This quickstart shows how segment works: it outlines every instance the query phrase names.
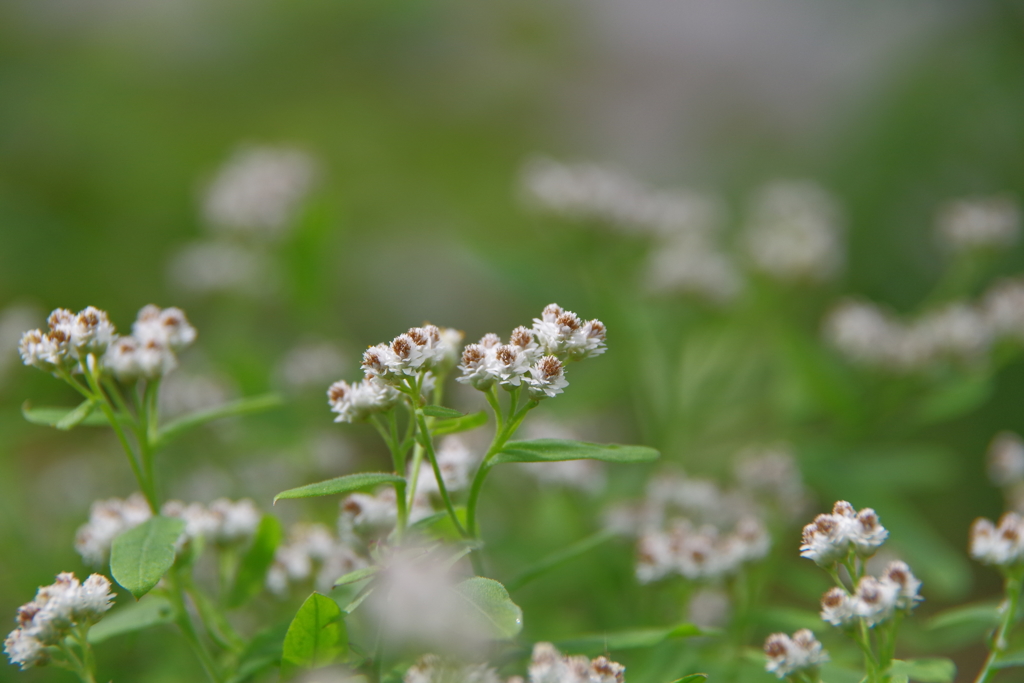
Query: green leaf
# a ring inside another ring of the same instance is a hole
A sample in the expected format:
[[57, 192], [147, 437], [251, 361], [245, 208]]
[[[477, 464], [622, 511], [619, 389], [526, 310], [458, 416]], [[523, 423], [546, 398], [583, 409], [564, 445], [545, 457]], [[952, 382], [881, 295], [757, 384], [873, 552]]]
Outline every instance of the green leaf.
[[669, 628], [648, 628], [583, 636], [555, 643], [561, 650], [585, 653], [646, 648], [653, 647], [671, 639], [718, 634], [713, 630], [700, 628], [691, 623], [683, 623]]
[[55, 426], [58, 430], [67, 431], [82, 423], [93, 411], [96, 405], [95, 401], [91, 399], [87, 399], [57, 422]]
[[1009, 668], [1024, 667], [1024, 651], [1018, 651], [1008, 654], [1002, 655], [992, 667], [999, 670]]
[[154, 445], [155, 450], [161, 448], [188, 431], [209, 422], [219, 419], [261, 412], [284, 405], [282, 400], [277, 394], [266, 394], [257, 396], [244, 398], [233, 401], [211, 408], [193, 413], [172, 421], [167, 424], [161, 429]]
[[889, 669], [889, 674], [893, 676], [904, 676], [917, 683], [952, 683], [956, 675], [956, 667], [953, 661], [945, 658], [927, 658], [912, 660], [893, 660], [892, 664]]
[[289, 626], [283, 642], [282, 659], [282, 666], [286, 668], [317, 668], [329, 664], [347, 651], [347, 634], [341, 611], [336, 602], [325, 596], [314, 592], [303, 604]]
[[280, 522], [273, 515], [263, 515], [252, 543], [242, 558], [227, 600], [227, 606], [232, 608], [240, 606], [258, 593], [263, 587], [267, 571], [273, 562], [276, 549], [281, 541], [283, 534]]
[[175, 557], [175, 545], [185, 526], [184, 520], [159, 516], [155, 516], [138, 526], [118, 536], [112, 544], [110, 567], [113, 578], [123, 587], [127, 589], [138, 599], [154, 587], [173, 564]]
[[458, 584], [455, 589], [480, 616], [483, 627], [488, 629], [494, 639], [511, 639], [522, 630], [522, 610], [513, 602], [504, 586], [498, 582], [484, 577], [473, 577]]
[[97, 644], [116, 636], [171, 622], [175, 619], [175, 611], [170, 601], [154, 594], [145, 600], [129, 604], [111, 611], [99, 622], [90, 628], [88, 634], [89, 643]]
[[346, 585], [358, 582], [375, 575], [379, 570], [379, 566], [370, 566], [353, 571], [346, 574], [337, 579], [334, 584], [334, 587]]
[[488, 417], [484, 411], [474, 413], [454, 418], [440, 420], [434, 423], [431, 429], [433, 436], [439, 436], [472, 430], [487, 423]]
[[402, 477], [388, 473], [356, 473], [287, 490], [280, 493], [274, 498], [274, 503], [281, 499], [289, 499], [315, 497], [348, 493], [371, 488], [387, 483], [398, 483], [404, 481]]
[[582, 555], [592, 549], [613, 538], [616, 534], [606, 530], [602, 530], [553, 553], [535, 563], [522, 572], [506, 585], [509, 590], [513, 591], [523, 586], [553, 569]]
[[465, 415], [461, 412], [447, 407], [436, 405], [427, 405], [421, 409], [424, 415], [430, 417], [446, 419], [460, 418]]
[[[426, 536], [444, 541], [456, 542], [462, 540], [463, 536], [456, 527], [447, 511], [442, 511], [424, 518], [409, 526], [409, 530], [422, 533]], [[466, 525], [466, 506], [455, 505], [454, 509], [461, 524]]]
[[616, 463], [640, 463], [655, 461], [660, 455], [657, 450], [644, 446], [609, 444], [599, 444], [577, 441], [550, 439], [537, 439], [539, 440], [510, 442], [490, 461], [494, 464], [517, 462], [551, 462], [569, 460], [590, 459]]
[[[75, 425], [88, 426], [104, 426], [109, 424], [104, 414], [91, 412], [93, 407], [90, 400], [87, 400], [75, 408], [51, 407], [31, 407], [27, 400], [22, 406], [22, 414], [27, 421], [33, 424], [54, 427], [60, 429], [69, 429]], [[85, 406], [89, 406], [88, 411], [78, 419], [76, 413], [85, 410]], [[76, 421], [68, 426], [60, 426], [69, 424], [69, 420], [74, 417]]]
[[239, 660], [235, 675], [228, 679], [228, 683], [242, 683], [261, 671], [280, 664], [282, 656], [283, 642], [287, 632], [289, 623], [283, 623], [271, 627], [255, 635], [243, 652]]
[[708, 675], [704, 673], [695, 673], [683, 677], [673, 682], [674, 683], [700, 683], [708, 678]]

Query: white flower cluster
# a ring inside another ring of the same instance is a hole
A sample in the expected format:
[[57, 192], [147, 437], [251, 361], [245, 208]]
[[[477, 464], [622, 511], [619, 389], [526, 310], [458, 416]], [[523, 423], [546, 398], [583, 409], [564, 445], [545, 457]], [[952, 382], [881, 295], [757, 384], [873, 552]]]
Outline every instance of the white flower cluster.
[[407, 670], [403, 677], [404, 683], [504, 683], [496, 670], [486, 664], [465, 664], [432, 654], [428, 654], [423, 656], [412, 666]]
[[1014, 512], [1006, 512], [996, 524], [985, 518], [979, 518], [973, 524], [970, 531], [970, 543], [969, 547], [971, 556], [982, 563], [1004, 568], [1021, 564], [1024, 560], [1024, 517]]
[[776, 445], [771, 447], [748, 449], [741, 453], [734, 467], [734, 476], [741, 490], [777, 509], [788, 519], [794, 519], [803, 512], [807, 505], [809, 496], [802, 479], [802, 475], [795, 459], [788, 447], [784, 445]]
[[[178, 542], [179, 546], [199, 536], [219, 547], [247, 543], [254, 536], [262, 515], [250, 499], [235, 501], [220, 498], [206, 506], [199, 503], [186, 504], [175, 500], [167, 501], [160, 510], [163, 516], [184, 519], [186, 526]], [[152, 517], [152, 513], [144, 497], [138, 492], [125, 499], [113, 498], [94, 502], [91, 507], [89, 521], [76, 531], [75, 548], [89, 566], [102, 566], [108, 559], [112, 543], [117, 536], [143, 523]]]
[[988, 475], [993, 484], [1003, 489], [1003, 493], [1008, 508], [1018, 512], [1024, 512], [1024, 439], [1015, 433], [1004, 431], [995, 436], [989, 446], [987, 456], [987, 469]]
[[873, 627], [892, 618], [897, 611], [909, 612], [923, 599], [919, 596], [921, 581], [915, 577], [907, 564], [900, 560], [889, 563], [879, 579], [869, 575], [861, 577], [853, 594], [838, 586], [829, 589], [821, 598], [821, 618], [834, 626], [846, 627], [855, 623], [857, 619], [863, 619], [868, 627]]
[[830, 659], [828, 654], [809, 629], [800, 629], [791, 637], [784, 633], [776, 633], [768, 636], [763, 647], [767, 657], [766, 670], [782, 679], [797, 673], [815, 670]]
[[[394, 488], [389, 486], [381, 488], [373, 494], [355, 493], [346, 496], [340, 503], [341, 515], [339, 521], [339, 530], [343, 537], [348, 537], [352, 532], [371, 537], [389, 532], [394, 528], [397, 518], [397, 500]], [[433, 514], [434, 510], [430, 503], [430, 498], [417, 488], [416, 496], [409, 511], [409, 523], [414, 523]]]
[[585, 321], [554, 303], [544, 307], [541, 317], [534, 319], [532, 328], [521, 326], [513, 330], [508, 344], [504, 344], [498, 335], [490, 333], [481, 338], [479, 342], [464, 347], [459, 367], [463, 374], [456, 380], [482, 391], [488, 390], [496, 384], [511, 390], [525, 385], [531, 398], [538, 400], [560, 394], [568, 384], [565, 378], [564, 364], [569, 361], [580, 360], [602, 354], [605, 350], [606, 329], [603, 323], [596, 319]]
[[289, 529], [288, 542], [276, 548], [274, 561], [266, 575], [266, 588], [279, 597], [287, 597], [290, 586], [304, 582], [315, 575], [314, 582], [317, 590], [327, 592], [332, 588], [335, 581], [346, 573], [368, 566], [368, 561], [353, 549], [352, 545], [334, 536], [328, 528], [321, 524], [311, 524], [299, 523]]
[[636, 577], [642, 583], [648, 583], [673, 574], [680, 575], [690, 580], [715, 580], [736, 573], [743, 564], [763, 558], [769, 550], [771, 541], [767, 531], [762, 522], [755, 517], [743, 517], [728, 534], [722, 534], [716, 526], [706, 525], [696, 528], [688, 519], [677, 520], [669, 531], [649, 531], [640, 537], [637, 546]]
[[834, 278], [842, 268], [844, 259], [843, 233], [836, 202], [825, 190], [813, 183], [804, 181], [778, 181], [763, 188], [755, 197], [752, 204], [751, 217], [743, 235], [747, 254], [755, 268], [774, 278], [786, 281], [825, 282]]
[[272, 256], [259, 248], [228, 242], [204, 240], [185, 245], [172, 256], [167, 266], [167, 278], [175, 290], [189, 295], [203, 295], [223, 292], [243, 294], [253, 297], [262, 297], [276, 290], [280, 280], [280, 275]]
[[219, 230], [254, 234], [266, 237], [277, 237], [293, 223], [302, 202], [311, 190], [317, 175], [317, 165], [309, 155], [300, 150], [288, 147], [256, 146], [239, 149], [218, 172], [207, 189], [203, 205], [203, 216], [209, 225]]
[[888, 532], [880, 523], [877, 515], [872, 508], [864, 508], [858, 512], [847, 501], [837, 501], [831, 514], [819, 514], [812, 523], [804, 526], [800, 551], [801, 556], [812, 560], [821, 567], [829, 567], [836, 563], [846, 561], [853, 552], [860, 557], [871, 557], [888, 537]]
[[402, 391], [410, 390], [416, 385], [422, 393], [430, 392], [436, 380], [436, 373], [447, 370], [454, 364], [462, 333], [456, 330], [428, 324], [421, 327], [415, 327], [396, 337], [388, 344], [379, 344], [366, 349], [362, 359], [364, 380], [351, 384], [343, 380], [331, 384], [327, 392], [331, 410], [338, 414], [336, 422], [359, 422], [374, 414], [388, 410], [396, 404]]
[[19, 348], [23, 363], [50, 372], [71, 371], [79, 362], [84, 369], [90, 355], [101, 359], [102, 369], [122, 381], [132, 381], [139, 378], [153, 379], [161, 377], [177, 365], [176, 353], [194, 342], [196, 332], [179, 308], [161, 309], [153, 305], [147, 305], [139, 311], [131, 336], [118, 336], [106, 312], [91, 306], [75, 314], [66, 309], [56, 309], [48, 316], [48, 333], [37, 329], [23, 333]]
[[704, 299], [713, 304], [724, 305], [735, 299], [742, 290], [743, 280], [732, 260], [718, 245], [716, 235], [711, 232], [687, 232], [673, 237], [653, 250], [649, 255], [646, 274], [646, 287], [653, 293], [673, 293], [678, 292]]
[[534, 646], [528, 671], [530, 683], [624, 683], [625, 667], [603, 656], [592, 659], [582, 655], [568, 656], [562, 654], [550, 643], [538, 642]]
[[936, 220], [936, 230], [941, 240], [953, 251], [964, 251], [981, 248], [996, 248], [1010, 246], [1018, 240], [1020, 231], [1021, 215], [1019, 204], [1014, 198], [1007, 196], [982, 197], [984, 198], [963, 199], [951, 202], [941, 207]]
[[[457, 435], [449, 435], [442, 439], [436, 448], [436, 458], [446, 489], [451, 492], [465, 489], [469, 484], [474, 467], [480, 459], [481, 454], [468, 447], [463, 438]], [[426, 462], [420, 466], [416, 487], [417, 495], [431, 496], [440, 495], [439, 486], [432, 468]], [[412, 463], [409, 463], [408, 478], [412, 477]]]
[[34, 600], [20, 607], [17, 615], [18, 627], [7, 636], [4, 646], [11, 663], [19, 665], [22, 670], [46, 664], [49, 658], [48, 647], [61, 643], [73, 628], [90, 625], [100, 620], [109, 608], [114, 597], [109, 579], [99, 574], [93, 574], [82, 583], [71, 573], [60, 573], [53, 584], [39, 588]]

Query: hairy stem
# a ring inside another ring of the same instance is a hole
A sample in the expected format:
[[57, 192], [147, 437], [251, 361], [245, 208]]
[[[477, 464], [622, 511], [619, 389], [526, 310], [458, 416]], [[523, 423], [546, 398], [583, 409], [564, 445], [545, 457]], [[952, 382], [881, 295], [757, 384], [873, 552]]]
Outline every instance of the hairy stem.
[[1009, 633], [1014, 623], [1024, 584], [1021, 579], [1020, 571], [1017, 571], [1006, 577], [1005, 590], [1006, 594], [1005, 609], [995, 635], [990, 653], [976, 679], [976, 683], [989, 683], [996, 672], [999, 658], [1007, 650]]

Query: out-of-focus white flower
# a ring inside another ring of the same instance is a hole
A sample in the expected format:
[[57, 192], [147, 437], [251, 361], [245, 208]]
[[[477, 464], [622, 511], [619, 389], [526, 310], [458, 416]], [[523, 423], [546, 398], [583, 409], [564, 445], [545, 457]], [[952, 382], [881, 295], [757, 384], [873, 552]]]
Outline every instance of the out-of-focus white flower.
[[896, 609], [901, 596], [901, 585], [891, 581], [882, 581], [870, 576], [864, 576], [859, 581], [854, 595], [856, 616], [863, 618], [870, 628], [892, 617]]
[[144, 345], [154, 341], [176, 353], [190, 345], [195, 341], [197, 334], [196, 330], [188, 321], [181, 309], [174, 307], [162, 309], [152, 304], [143, 307], [138, 313], [137, 318], [132, 327], [132, 335]]
[[970, 553], [973, 558], [985, 564], [1006, 567], [1020, 562], [1024, 557], [1024, 518], [1013, 512], [1007, 512], [1000, 519], [998, 525], [994, 525], [989, 519], [978, 518], [971, 527], [970, 536]]
[[767, 657], [766, 670], [781, 679], [800, 671], [813, 670], [829, 660], [828, 653], [823, 649], [821, 644], [809, 629], [802, 629], [793, 634], [792, 638], [783, 633], [776, 633], [769, 636], [765, 641], [764, 650]]
[[731, 260], [712, 239], [710, 235], [695, 233], [687, 233], [674, 238], [666, 244], [656, 246], [649, 255], [646, 270], [646, 287], [653, 293], [670, 293], [679, 292], [703, 299], [713, 304], [724, 305], [735, 299], [742, 290], [743, 282], [740, 274]]
[[1009, 246], [1015, 243], [1019, 237], [1020, 229], [1020, 207], [1014, 198], [1006, 196], [994, 196], [983, 198], [964, 199], [951, 202], [941, 207], [937, 216], [936, 227], [938, 235], [949, 248], [955, 251], [963, 251], [980, 248], [995, 248]]
[[504, 683], [495, 670], [485, 664], [463, 664], [459, 662], [442, 658], [432, 654], [422, 656], [412, 667], [407, 670], [403, 677], [404, 683]]
[[932, 355], [948, 356], [970, 360], [978, 357], [988, 349], [992, 339], [990, 327], [982, 314], [966, 303], [957, 302], [927, 313], [914, 324], [915, 332], [928, 344]]
[[65, 572], [58, 575], [53, 584], [39, 588], [34, 599], [18, 609], [17, 619], [19, 626], [5, 639], [5, 650], [12, 663], [18, 664], [23, 670], [46, 662], [47, 654], [43, 648], [61, 642], [75, 626], [92, 624], [100, 620], [110, 607], [113, 599], [110, 581], [100, 574], [92, 574], [82, 585], [72, 573]]
[[298, 149], [287, 147], [257, 146], [240, 148], [222, 167], [207, 189], [203, 205], [203, 217], [215, 229], [266, 238], [276, 238], [285, 232], [295, 220], [298, 210], [314, 184], [317, 171], [315, 160]]
[[360, 422], [375, 413], [385, 411], [394, 406], [399, 396], [398, 391], [375, 378], [368, 378], [351, 385], [342, 380], [334, 383], [329, 388], [327, 393], [332, 412], [338, 413], [337, 422]]
[[325, 378], [339, 375], [345, 368], [346, 358], [334, 344], [327, 342], [308, 342], [297, 345], [287, 352], [278, 365], [276, 375], [289, 388], [298, 390], [314, 386], [321, 386]]
[[687, 621], [701, 628], [723, 628], [728, 622], [731, 609], [730, 597], [724, 591], [712, 588], [701, 588], [692, 594], [687, 605]]
[[1024, 339], [1024, 280], [1017, 278], [1013, 279], [1007, 278], [999, 281], [989, 288], [983, 296], [981, 307], [984, 316], [993, 333], [998, 336], [1012, 338], [1019, 342]]
[[300, 523], [292, 526], [288, 533], [288, 541], [276, 548], [274, 561], [267, 573], [266, 584], [269, 591], [279, 597], [287, 596], [290, 585], [307, 581], [314, 573], [315, 567], [319, 565], [315, 580], [316, 589], [325, 592], [330, 590], [337, 579], [347, 573], [367, 566], [368, 562], [342, 539], [337, 539], [325, 525]]
[[183, 546], [186, 541], [213, 536], [219, 524], [219, 519], [214, 515], [203, 505], [199, 503], [186, 504], [177, 500], [169, 500], [162, 505], [161, 510], [161, 516], [182, 519], [186, 525], [182, 535], [178, 541], [179, 546]]
[[839, 210], [833, 197], [816, 184], [802, 181], [780, 181], [767, 186], [758, 193], [753, 201], [750, 220], [745, 230], [745, 247], [754, 266], [759, 270], [777, 279], [788, 281], [824, 282], [833, 279], [842, 268], [845, 256]]
[[479, 344], [467, 344], [463, 350], [459, 367], [462, 372], [461, 376], [455, 379], [459, 382], [468, 384], [478, 390], [485, 391], [494, 385], [498, 379], [497, 371], [491, 358], [493, 355], [483, 346]]
[[100, 357], [117, 337], [116, 330], [105, 311], [90, 306], [77, 313], [71, 326], [71, 339], [72, 345], [78, 353], [93, 353]]
[[196, 295], [207, 295], [219, 293], [230, 293], [258, 297], [275, 291], [280, 277], [276, 265], [268, 255], [259, 249], [230, 243], [212, 242], [197, 242], [184, 246], [173, 255], [167, 266], [167, 278], [172, 287], [184, 293]]
[[[468, 447], [464, 440], [456, 435], [448, 435], [441, 440], [436, 451], [437, 462], [446, 488], [449, 492], [462, 490], [468, 486], [472, 469], [479, 459], [478, 454]], [[433, 469], [428, 463], [423, 462], [419, 472], [416, 489], [418, 494], [429, 495], [439, 494], [439, 489]], [[411, 464], [409, 476], [411, 475]]]
[[660, 192], [650, 190], [620, 173], [592, 164], [567, 165], [544, 158], [534, 158], [525, 165], [521, 177], [521, 191], [527, 205], [570, 219], [599, 221], [623, 232], [666, 236], [678, 233], [713, 229], [720, 221], [721, 208], [715, 200], [693, 192]]
[[222, 498], [214, 501], [209, 505], [209, 511], [218, 521], [212, 536], [209, 540], [222, 545], [244, 544], [253, 538], [262, 519], [262, 514], [251, 499], [243, 499], [236, 501]]
[[826, 567], [847, 557], [852, 548], [861, 557], [871, 556], [884, 542], [888, 536], [888, 531], [882, 527], [875, 512], [870, 507], [857, 512], [847, 501], [837, 501], [834, 506], [832, 514], [819, 514], [812, 523], [805, 526], [803, 532], [803, 542], [800, 548], [801, 556], [813, 560], [820, 566]]
[[530, 683], [624, 683], [625, 667], [602, 656], [592, 659], [582, 655], [568, 656], [561, 654], [551, 643], [539, 642], [534, 645], [529, 670]]
[[143, 495], [137, 492], [124, 499], [113, 498], [94, 502], [91, 508], [89, 522], [79, 528], [76, 533], [75, 548], [86, 564], [93, 566], [102, 566], [107, 560], [113, 540], [122, 533], [143, 523], [153, 515]]
[[844, 626], [852, 622], [856, 615], [856, 601], [842, 588], [837, 586], [830, 589], [821, 597], [821, 618], [834, 626]]
[[1024, 480], [1024, 440], [1018, 435], [1004, 430], [994, 437], [988, 449], [988, 474], [991, 481], [997, 486], [1004, 487], [1014, 485]]
[[159, 398], [159, 412], [162, 417], [171, 418], [221, 405], [228, 401], [237, 392], [228, 378], [209, 373], [197, 374], [180, 372], [169, 375], [161, 384]]
[[893, 561], [885, 568], [880, 580], [898, 586], [899, 590], [897, 594], [897, 608], [911, 610], [923, 599], [920, 595], [921, 581], [915, 577], [910, 568], [904, 561]]
[[526, 379], [530, 396], [535, 399], [553, 397], [561, 393], [568, 384], [565, 375], [564, 367], [561, 361], [553, 355], [543, 357], [529, 369], [530, 377]]
[[751, 449], [744, 452], [737, 461], [733, 471], [740, 488], [756, 496], [763, 496], [788, 517], [794, 517], [803, 511], [807, 503], [808, 495], [803, 483], [800, 471], [795, 459], [787, 447], [783, 445], [764, 449]]

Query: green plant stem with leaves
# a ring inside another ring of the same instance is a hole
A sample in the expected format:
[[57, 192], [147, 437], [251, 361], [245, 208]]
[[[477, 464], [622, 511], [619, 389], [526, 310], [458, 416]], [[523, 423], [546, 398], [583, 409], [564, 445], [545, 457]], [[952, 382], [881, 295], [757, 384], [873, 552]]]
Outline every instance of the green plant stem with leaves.
[[1024, 568], [1015, 567], [1007, 571], [1005, 582], [1005, 590], [1006, 598], [1002, 608], [1003, 612], [998, 626], [993, 637], [990, 652], [983, 666], [976, 679], [976, 683], [989, 683], [999, 669], [999, 660], [1008, 648], [1009, 634], [1015, 622], [1024, 584]]

